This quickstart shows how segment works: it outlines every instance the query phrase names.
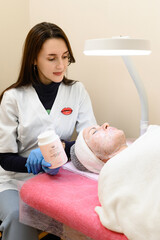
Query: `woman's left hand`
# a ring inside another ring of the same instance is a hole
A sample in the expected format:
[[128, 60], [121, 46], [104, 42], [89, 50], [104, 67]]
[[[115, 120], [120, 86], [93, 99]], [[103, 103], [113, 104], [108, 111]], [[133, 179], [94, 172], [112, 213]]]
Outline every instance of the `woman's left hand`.
[[42, 162], [42, 168], [47, 174], [52, 175], [56, 175], [59, 171], [60, 167], [52, 169], [48, 168], [51, 167], [51, 164], [47, 162], [43, 159]]

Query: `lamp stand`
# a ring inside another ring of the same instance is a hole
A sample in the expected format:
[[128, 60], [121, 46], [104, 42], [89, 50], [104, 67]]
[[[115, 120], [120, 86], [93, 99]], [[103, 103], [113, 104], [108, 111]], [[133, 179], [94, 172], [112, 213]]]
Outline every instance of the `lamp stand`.
[[130, 75], [133, 80], [138, 92], [140, 100], [141, 106], [141, 113], [140, 130], [140, 135], [142, 135], [146, 132], [148, 125], [148, 105], [147, 96], [145, 90], [145, 89], [141, 80], [138, 74], [130, 57], [126, 56], [122, 56], [122, 58], [125, 64]]

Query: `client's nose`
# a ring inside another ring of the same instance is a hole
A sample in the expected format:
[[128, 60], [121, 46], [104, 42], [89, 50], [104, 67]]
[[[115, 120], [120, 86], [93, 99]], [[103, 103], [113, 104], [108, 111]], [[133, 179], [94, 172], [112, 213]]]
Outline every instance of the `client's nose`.
[[105, 123], [101, 126], [103, 129], [107, 129], [109, 127], [109, 123]]

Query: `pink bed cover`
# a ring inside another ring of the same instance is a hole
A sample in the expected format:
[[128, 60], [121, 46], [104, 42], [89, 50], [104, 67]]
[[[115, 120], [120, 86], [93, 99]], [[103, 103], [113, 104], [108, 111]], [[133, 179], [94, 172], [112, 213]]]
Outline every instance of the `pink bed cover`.
[[98, 184], [95, 180], [82, 176], [61, 168], [59, 172], [56, 176], [50, 176], [44, 173], [36, 176], [29, 180], [24, 183], [20, 191], [21, 198], [25, 203], [43, 213], [53, 218], [58, 221], [63, 223], [76, 230], [95, 240], [127, 240], [127, 237], [125, 235], [111, 231], [102, 226], [100, 222], [99, 218], [94, 210], [95, 206], [99, 206], [100, 205], [97, 194]]

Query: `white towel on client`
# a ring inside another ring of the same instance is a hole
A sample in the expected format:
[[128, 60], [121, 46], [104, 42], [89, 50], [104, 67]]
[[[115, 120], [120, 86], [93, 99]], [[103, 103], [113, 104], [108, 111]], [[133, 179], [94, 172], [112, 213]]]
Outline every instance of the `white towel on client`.
[[131, 145], [107, 162], [102, 169], [100, 173], [98, 185], [98, 193], [101, 207], [97, 206], [95, 209], [99, 217], [102, 224], [107, 228], [114, 231], [120, 232], [125, 234], [129, 240], [160, 240], [160, 126], [151, 125], [145, 134], [139, 138]]

